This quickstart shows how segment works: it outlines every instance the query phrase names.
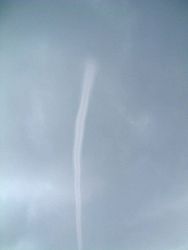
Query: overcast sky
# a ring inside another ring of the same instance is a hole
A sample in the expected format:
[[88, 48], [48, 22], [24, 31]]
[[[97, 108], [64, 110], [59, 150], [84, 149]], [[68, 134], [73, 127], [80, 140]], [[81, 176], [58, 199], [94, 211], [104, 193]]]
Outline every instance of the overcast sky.
[[76, 1], [70, 0], [29, 0], [0, 0], [0, 250], [77, 250], [75, 220], [73, 150], [75, 121], [80, 99], [85, 63], [89, 60], [94, 60], [98, 68], [89, 104], [84, 136], [82, 158], [82, 190], [83, 240], [84, 250], [188, 250], [188, 244], [188, 22], [188, 2], [184, 0], [80, 0]]

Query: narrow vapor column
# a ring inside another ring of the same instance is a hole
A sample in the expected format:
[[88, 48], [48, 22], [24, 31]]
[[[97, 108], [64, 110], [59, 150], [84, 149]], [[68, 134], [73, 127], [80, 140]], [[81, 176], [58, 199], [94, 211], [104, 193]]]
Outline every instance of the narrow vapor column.
[[83, 248], [82, 224], [82, 203], [81, 180], [81, 161], [82, 147], [84, 134], [85, 124], [88, 108], [89, 100], [96, 74], [96, 63], [90, 60], [86, 62], [83, 80], [83, 82], [81, 98], [75, 124], [74, 143], [73, 153], [74, 173], [74, 179], [75, 201], [75, 208], [76, 230], [78, 250], [82, 250]]

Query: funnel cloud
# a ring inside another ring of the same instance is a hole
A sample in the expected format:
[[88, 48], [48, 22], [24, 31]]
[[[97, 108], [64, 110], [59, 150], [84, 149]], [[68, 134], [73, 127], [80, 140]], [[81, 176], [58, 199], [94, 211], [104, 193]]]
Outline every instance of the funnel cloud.
[[84, 134], [85, 126], [85, 122], [87, 114], [88, 108], [89, 100], [96, 74], [96, 66], [95, 62], [91, 61], [87, 61], [86, 64], [84, 74], [82, 92], [80, 103], [76, 119], [75, 130], [74, 147], [73, 151], [74, 173], [74, 178], [75, 200], [75, 209], [76, 215], [75, 213], [76, 221], [76, 232], [77, 236], [78, 250], [82, 250], [83, 248], [82, 224], [82, 205], [81, 184], [81, 158]]

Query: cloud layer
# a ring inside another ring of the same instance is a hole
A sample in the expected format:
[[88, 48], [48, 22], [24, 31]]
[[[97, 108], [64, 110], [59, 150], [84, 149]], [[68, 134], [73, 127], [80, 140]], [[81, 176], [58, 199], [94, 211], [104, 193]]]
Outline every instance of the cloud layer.
[[74, 210], [74, 176], [72, 158], [72, 153], [74, 138], [74, 127], [79, 101], [83, 72], [87, 58], [95, 58], [100, 65], [93, 92], [86, 124], [83, 148], [83, 221], [84, 249], [93, 250], [146, 250], [187, 250], [188, 190], [187, 180], [188, 174], [187, 165], [188, 131], [187, 107], [188, 103], [187, 73], [188, 53], [188, 6], [186, 1], [110, 1], [63, 1], [9, 1], [0, 1], [0, 73], [1, 77], [0, 90], [0, 215], [0, 250], [76, 250], [76, 236]]

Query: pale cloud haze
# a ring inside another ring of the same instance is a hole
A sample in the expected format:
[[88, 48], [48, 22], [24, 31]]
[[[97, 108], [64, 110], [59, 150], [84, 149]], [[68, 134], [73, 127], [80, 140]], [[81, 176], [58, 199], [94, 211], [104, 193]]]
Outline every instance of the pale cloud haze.
[[85, 65], [88, 60], [93, 59], [98, 67], [88, 107], [83, 142], [82, 161], [82, 206], [83, 250], [188, 250], [188, 244], [188, 107], [188, 1], [168, 0], [123, 0], [82, 0], [78, 1], [66, 0], [44, 1], [0, 0], [0, 165], [0, 250], [77, 250], [75, 216], [73, 152], [75, 123], [80, 101]]

